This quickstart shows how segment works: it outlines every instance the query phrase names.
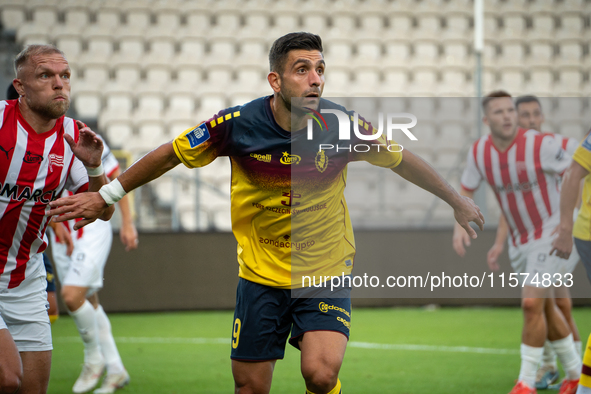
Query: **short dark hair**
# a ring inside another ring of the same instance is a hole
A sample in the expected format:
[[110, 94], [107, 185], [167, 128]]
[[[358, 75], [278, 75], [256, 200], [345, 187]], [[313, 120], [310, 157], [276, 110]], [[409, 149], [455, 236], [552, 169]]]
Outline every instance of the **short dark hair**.
[[54, 45], [39, 45], [29, 45], [19, 53], [16, 57], [14, 62], [14, 66], [15, 74], [18, 76], [19, 69], [25, 65], [32, 56], [43, 55], [55, 54], [59, 54], [66, 58], [65, 54]]
[[515, 105], [517, 109], [519, 105], [523, 103], [536, 102], [540, 107], [541, 110], [542, 106], [539, 100], [536, 96], [532, 95], [525, 95], [517, 98], [516, 97], [515, 104]]
[[511, 98], [512, 96], [507, 92], [503, 90], [497, 90], [490, 93], [482, 99], [482, 104], [483, 110], [485, 110], [486, 112], [487, 107], [490, 102], [491, 101], [497, 98], [507, 97]]
[[322, 41], [319, 36], [311, 33], [303, 32], [293, 32], [285, 35], [277, 39], [273, 44], [270, 50], [269, 55], [270, 71], [282, 74], [284, 70], [285, 62], [289, 52], [293, 50], [297, 50], [301, 49], [306, 50], [317, 50], [323, 53]]

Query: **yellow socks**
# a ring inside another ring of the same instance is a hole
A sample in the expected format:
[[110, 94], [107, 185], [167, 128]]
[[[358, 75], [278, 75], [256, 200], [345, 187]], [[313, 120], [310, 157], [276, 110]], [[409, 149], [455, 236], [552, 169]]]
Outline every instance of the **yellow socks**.
[[[337, 379], [337, 383], [335, 387], [328, 393], [326, 394], [340, 394], [342, 393], [341, 388], [341, 383], [339, 379]], [[314, 393], [308, 390], [306, 390], [306, 394], [314, 394]]]

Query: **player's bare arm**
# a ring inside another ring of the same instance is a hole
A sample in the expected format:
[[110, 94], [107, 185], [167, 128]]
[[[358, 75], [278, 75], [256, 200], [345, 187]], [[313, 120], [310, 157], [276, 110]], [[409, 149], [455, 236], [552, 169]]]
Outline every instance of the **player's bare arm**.
[[557, 256], [562, 258], [567, 259], [572, 251], [573, 243], [573, 238], [572, 234], [573, 228], [573, 213], [579, 197], [579, 189], [581, 181], [589, 172], [573, 159], [562, 180], [562, 185], [560, 197], [560, 222], [555, 232], [559, 235], [553, 240], [551, 254], [556, 253]]
[[501, 214], [496, 234], [495, 242], [487, 254], [487, 262], [488, 266], [491, 271], [496, 271], [500, 268], [498, 262], [498, 258], [504, 250], [504, 245], [506, 241], [507, 237], [509, 233], [509, 229], [508, 224], [503, 214]]
[[[137, 248], [138, 242], [138, 235], [137, 230], [134, 224], [128, 196], [126, 195], [117, 203], [120, 209], [121, 215], [121, 220], [120, 237], [121, 241], [125, 247], [126, 251], [129, 251]], [[110, 177], [111, 182], [122, 174], [118, 168]]]
[[470, 198], [466, 198], [462, 196], [426, 162], [406, 149], [403, 154], [403, 159], [399, 165], [392, 170], [402, 177], [427, 191], [432, 193], [450, 205], [454, 210], [454, 215], [457, 222], [473, 239], [477, 237], [476, 232], [470, 227], [469, 222], [473, 221], [483, 231], [484, 218], [479, 208]]
[[[143, 157], [135, 163], [113, 182], [119, 182], [124, 194], [129, 192], [157, 178], [178, 165], [180, 161], [176, 155], [172, 146], [172, 141], [160, 146]], [[47, 213], [50, 215], [63, 215], [55, 220], [59, 222], [76, 218], [85, 218], [89, 220], [95, 220], [101, 216], [110, 207], [101, 195], [97, 192], [88, 192], [58, 199], [50, 203], [51, 210]], [[74, 227], [76, 230], [91, 222], [86, 220], [77, 223]]]

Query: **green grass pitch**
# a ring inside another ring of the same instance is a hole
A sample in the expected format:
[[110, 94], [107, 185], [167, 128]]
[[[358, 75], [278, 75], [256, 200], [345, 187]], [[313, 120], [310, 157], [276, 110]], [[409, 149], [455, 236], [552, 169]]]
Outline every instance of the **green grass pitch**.
[[[365, 309], [353, 309], [351, 338], [340, 374], [344, 393], [454, 394], [461, 393], [496, 394], [509, 392], [517, 377], [520, 363], [519, 350], [522, 322], [521, 310], [517, 308], [446, 308], [431, 310], [419, 308]], [[124, 363], [131, 376], [131, 384], [119, 392], [124, 393], [160, 394], [231, 393], [233, 389], [229, 355], [232, 324], [232, 311], [137, 314], [110, 314], [113, 331]], [[71, 388], [81, 369], [83, 348], [72, 320], [64, 315], [53, 326], [54, 349], [49, 394], [71, 393]], [[285, 359], [277, 362], [271, 393], [302, 394], [306, 391], [299, 369], [299, 352], [288, 345]], [[591, 308], [574, 308], [574, 316], [585, 342], [591, 328]]]

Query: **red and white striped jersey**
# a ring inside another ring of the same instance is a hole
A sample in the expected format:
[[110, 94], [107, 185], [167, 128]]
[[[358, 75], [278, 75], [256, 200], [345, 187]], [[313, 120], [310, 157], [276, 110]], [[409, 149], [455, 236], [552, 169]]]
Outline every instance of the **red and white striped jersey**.
[[78, 128], [72, 119], [63, 116], [57, 120], [55, 127], [47, 132], [38, 135], [23, 118], [18, 107], [17, 100], [0, 101], [0, 271], [0, 289], [15, 288], [32, 275], [38, 275], [44, 271], [35, 265], [42, 264], [42, 259], [30, 259], [37, 253], [44, 251], [46, 247], [45, 232], [49, 218], [45, 214], [49, 202], [56, 198], [64, 188], [76, 192], [88, 190], [88, 176], [83, 164], [77, 159], [64, 139], [65, 132], [78, 141], [79, 135]]
[[571, 162], [571, 156], [563, 150], [561, 141], [552, 134], [539, 132], [532, 130], [518, 129], [516, 138], [504, 152], [500, 152], [494, 145], [490, 136], [483, 136], [473, 144], [468, 154], [467, 164], [461, 179], [462, 188], [471, 191], [476, 190], [483, 179], [491, 186], [511, 229], [512, 242], [515, 246], [522, 245], [532, 240], [549, 236], [559, 222], [560, 178]]
[[564, 136], [560, 134], [552, 134], [562, 147], [563, 151], [564, 150], [572, 157], [579, 144], [580, 141], [578, 139]]

